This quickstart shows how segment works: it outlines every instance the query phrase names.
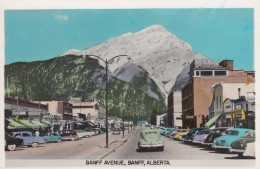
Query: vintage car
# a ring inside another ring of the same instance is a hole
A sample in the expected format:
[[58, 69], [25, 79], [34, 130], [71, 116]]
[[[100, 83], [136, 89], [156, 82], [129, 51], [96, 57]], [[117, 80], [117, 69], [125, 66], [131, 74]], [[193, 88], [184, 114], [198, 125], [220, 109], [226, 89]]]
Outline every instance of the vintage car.
[[143, 131], [142, 129], [138, 142], [138, 147], [140, 150], [147, 149], [157, 149], [162, 151], [164, 150], [164, 146], [163, 139], [160, 134], [160, 132], [156, 129], [144, 129]]
[[212, 148], [217, 149], [228, 149], [230, 148], [232, 143], [236, 140], [237, 140], [243, 137], [247, 132], [252, 131], [252, 129], [242, 128], [231, 128], [227, 130], [226, 130], [224, 135], [221, 136], [215, 139], [213, 143]]
[[172, 131], [177, 130], [174, 128], [166, 128], [165, 130], [161, 130], [160, 133], [162, 135], [166, 135]]
[[64, 130], [66, 131], [62, 131], [60, 132], [60, 136], [63, 137], [63, 140], [71, 140], [72, 141], [79, 140], [79, 138], [76, 132], [71, 130]]
[[184, 137], [183, 135], [183, 141], [186, 142], [192, 142], [194, 137], [196, 136], [194, 135], [196, 135], [201, 131], [205, 129], [206, 128], [200, 127], [202, 128], [194, 128], [189, 131]]
[[208, 129], [204, 129], [206, 130], [201, 130], [198, 134], [194, 136], [193, 143], [197, 144], [201, 144], [203, 141], [207, 136], [210, 132], [212, 130]]
[[182, 136], [186, 135], [189, 131], [189, 129], [178, 129], [178, 132], [174, 135], [173, 139], [176, 140], [181, 140]]
[[17, 148], [16, 147], [23, 144], [23, 140], [18, 138], [11, 137], [8, 133], [5, 133], [5, 150], [13, 151]]
[[44, 138], [47, 143], [50, 142], [56, 142], [61, 143], [63, 139], [64, 138], [59, 135], [60, 134], [54, 133], [47, 133], [44, 137]]
[[243, 154], [243, 156], [250, 157], [256, 158], [255, 157], [255, 142], [249, 142], [251, 143], [247, 143], [246, 146], [245, 150]]
[[214, 140], [219, 137], [223, 135], [228, 128], [226, 127], [222, 127], [220, 128], [216, 128], [211, 130], [210, 132], [203, 141], [202, 144], [208, 146], [210, 146], [211, 147], [213, 143]]
[[113, 135], [120, 135], [120, 128], [114, 128], [112, 132]]
[[175, 130], [171, 132], [167, 135], [167, 137], [172, 138], [174, 138], [175, 135], [180, 132], [180, 129], [176, 129], [178, 130]]
[[47, 142], [45, 141], [44, 137], [38, 136], [36, 136], [32, 133], [28, 131], [21, 131], [19, 132], [12, 132], [11, 135], [13, 137], [18, 138], [23, 140], [23, 145], [34, 147], [36, 147], [39, 145], [37, 144], [42, 144]]
[[248, 143], [255, 142], [255, 131], [253, 130], [248, 132], [243, 136], [243, 137], [237, 140], [232, 143], [230, 148], [229, 149], [230, 152], [233, 153], [238, 153], [238, 156], [241, 157], [242, 157], [244, 152], [245, 152], [247, 142]]
[[[83, 138], [91, 136], [90, 134], [91, 133], [84, 130], [77, 130], [76, 132], [78, 137], [81, 138]], [[94, 131], [93, 133], [95, 134]]]

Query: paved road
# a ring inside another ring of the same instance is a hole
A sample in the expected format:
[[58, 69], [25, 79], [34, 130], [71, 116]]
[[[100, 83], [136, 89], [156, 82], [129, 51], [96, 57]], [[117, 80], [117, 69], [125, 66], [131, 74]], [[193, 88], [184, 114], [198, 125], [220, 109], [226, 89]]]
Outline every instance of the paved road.
[[176, 159], [181, 160], [181, 159], [185, 160], [187, 159], [198, 160], [213, 159], [211, 160], [226, 159], [236, 159], [238, 158], [236, 154], [228, 154], [230, 153], [226, 152], [219, 153], [209, 149], [194, 145], [186, 144], [180, 141], [176, 141], [166, 137], [164, 137], [164, 141], [165, 145], [164, 151], [157, 151], [141, 152], [137, 151], [138, 147], [137, 145], [139, 136], [142, 129], [143, 128], [138, 128], [135, 132], [124, 145], [120, 147], [114, 152], [105, 157], [107, 159]]
[[[105, 153], [111, 151], [111, 148], [112, 149], [119, 144], [117, 140], [123, 139], [122, 138], [122, 134], [120, 135], [113, 135], [109, 132], [109, 148], [104, 148], [105, 146], [105, 139], [106, 135], [104, 134], [94, 136], [87, 138], [82, 138], [81, 140], [75, 141], [64, 141], [61, 143], [52, 143], [42, 144], [35, 148], [29, 147], [18, 147], [16, 151], [6, 151], [6, 158], [9, 159], [96, 159], [98, 158]], [[125, 131], [126, 135], [128, 134], [128, 131]]]

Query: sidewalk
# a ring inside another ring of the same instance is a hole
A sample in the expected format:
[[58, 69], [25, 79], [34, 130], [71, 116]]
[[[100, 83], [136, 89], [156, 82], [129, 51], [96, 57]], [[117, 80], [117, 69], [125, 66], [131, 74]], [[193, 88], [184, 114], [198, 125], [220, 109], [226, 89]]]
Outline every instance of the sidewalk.
[[[103, 152], [101, 156], [97, 159], [102, 159], [106, 157], [108, 155], [113, 152], [119, 147], [123, 145], [135, 132], [136, 130], [136, 128], [132, 128], [134, 129], [128, 133], [128, 130], [125, 130], [124, 137], [123, 139], [123, 137], [115, 139], [110, 141], [108, 148], [106, 148], [102, 149], [106, 152]], [[122, 136], [122, 132], [120, 135]], [[104, 146], [105, 148], [105, 145]]]

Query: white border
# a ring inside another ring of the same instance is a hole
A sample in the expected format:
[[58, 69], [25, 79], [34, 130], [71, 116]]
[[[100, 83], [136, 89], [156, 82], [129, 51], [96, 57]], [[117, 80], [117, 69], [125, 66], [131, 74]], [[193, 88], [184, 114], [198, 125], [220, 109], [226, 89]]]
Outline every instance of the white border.
[[[4, 126], [3, 122], [4, 116], [4, 109], [3, 111], [4, 103], [4, 65], [5, 61], [4, 56], [5, 56], [4, 51], [5, 50], [4, 43], [4, 10], [29, 9], [120, 9], [127, 9], [150, 8], [254, 8], [254, 47], [254, 54], [255, 58], [254, 62], [256, 74], [256, 125], [257, 135], [256, 150], [259, 150], [260, 150], [259, 139], [259, 130], [260, 118], [259, 111], [260, 107], [259, 100], [259, 86], [260, 88], [259, 79], [259, 69], [260, 57], [260, 45], [259, 41], [260, 35], [260, 0], [0, 0], [0, 78], [1, 76], [0, 85], [0, 109], [1, 107], [0, 116], [1, 121], [0, 126], [0, 140], [4, 140]], [[3, 141], [0, 141], [0, 168], [5, 168], [4, 143]], [[260, 156], [258, 151], [256, 153], [256, 168], [260, 168], [259, 161]], [[225, 167], [221, 167], [222, 169], [227, 168]], [[187, 167], [180, 167], [183, 168], [189, 168]], [[214, 166], [214, 163], [211, 165]]]

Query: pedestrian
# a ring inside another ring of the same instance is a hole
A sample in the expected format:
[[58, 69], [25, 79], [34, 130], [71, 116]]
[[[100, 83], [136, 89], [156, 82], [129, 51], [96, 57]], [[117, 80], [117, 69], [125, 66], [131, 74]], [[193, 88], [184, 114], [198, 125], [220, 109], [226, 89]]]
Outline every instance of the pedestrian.
[[36, 136], [39, 136], [39, 132], [38, 129], [35, 133]]

